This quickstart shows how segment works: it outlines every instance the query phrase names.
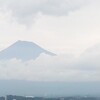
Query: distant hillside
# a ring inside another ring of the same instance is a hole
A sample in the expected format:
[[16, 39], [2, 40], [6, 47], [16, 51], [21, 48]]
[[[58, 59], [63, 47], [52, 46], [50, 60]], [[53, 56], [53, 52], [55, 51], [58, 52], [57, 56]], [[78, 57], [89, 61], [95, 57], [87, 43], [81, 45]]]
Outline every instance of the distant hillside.
[[28, 81], [8, 80], [0, 80], [0, 96], [9, 95], [20, 95], [39, 96], [41, 97], [46, 96], [56, 96], [54, 97], [58, 96], [56, 97], [69, 96], [87, 96], [85, 95], [92, 96], [100, 96], [100, 82], [36, 82]]

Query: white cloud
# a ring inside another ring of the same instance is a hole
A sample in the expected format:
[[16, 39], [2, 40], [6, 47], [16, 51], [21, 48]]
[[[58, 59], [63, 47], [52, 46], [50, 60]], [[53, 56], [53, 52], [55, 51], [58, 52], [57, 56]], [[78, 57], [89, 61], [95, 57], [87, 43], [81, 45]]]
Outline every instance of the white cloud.
[[6, 11], [11, 11], [13, 16], [20, 22], [23, 23], [27, 23], [27, 24], [32, 22], [34, 17], [35, 17], [39, 14], [41, 13], [42, 14], [47, 15], [60, 16], [67, 15], [71, 12], [78, 9], [82, 6], [88, 1], [86, 0], [0, 0], [1, 10]]
[[0, 61], [0, 79], [6, 79], [23, 80], [40, 81], [100, 81], [100, 63], [97, 63], [96, 60], [98, 59], [95, 59], [94, 64], [95, 65], [94, 67], [90, 61], [89, 63], [89, 59], [82, 59], [84, 60], [79, 59], [77, 63], [76, 60], [73, 56], [65, 55], [61, 55], [54, 57], [47, 56], [45, 55], [41, 55], [39, 58], [34, 61], [32, 60], [27, 62], [23, 62], [19, 60], [15, 59], [10, 60], [6, 61]]

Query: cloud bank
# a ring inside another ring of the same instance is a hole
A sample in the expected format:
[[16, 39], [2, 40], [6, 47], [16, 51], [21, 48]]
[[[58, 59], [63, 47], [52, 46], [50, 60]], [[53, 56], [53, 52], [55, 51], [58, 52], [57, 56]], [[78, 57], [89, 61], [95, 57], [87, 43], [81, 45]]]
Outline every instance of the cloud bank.
[[67, 81], [65, 82], [74, 81], [100, 81], [100, 64], [99, 60], [100, 56], [99, 57], [97, 56], [95, 57], [91, 55], [93, 54], [92, 52], [90, 57], [90, 55], [88, 56], [88, 54], [85, 50], [85, 52], [87, 55], [87, 56], [83, 56], [83, 55], [78, 58], [76, 58], [71, 55], [61, 55], [53, 57], [42, 54], [39, 58], [35, 60], [31, 60], [26, 62], [22, 62], [21, 60], [13, 59], [5, 61], [0, 61], [0, 79], [5, 79], [12, 80], [10, 79], [19, 80], [23, 80], [40, 81]]
[[80, 8], [86, 3], [87, 3], [87, 0], [0, 0], [0, 6], [1, 10], [9, 12], [11, 12], [15, 19], [16, 19], [21, 23], [31, 23], [33, 19], [34, 18], [35, 18], [39, 15], [44, 14], [42, 15], [58, 16], [65, 16], [69, 14], [71, 12], [76, 10]]

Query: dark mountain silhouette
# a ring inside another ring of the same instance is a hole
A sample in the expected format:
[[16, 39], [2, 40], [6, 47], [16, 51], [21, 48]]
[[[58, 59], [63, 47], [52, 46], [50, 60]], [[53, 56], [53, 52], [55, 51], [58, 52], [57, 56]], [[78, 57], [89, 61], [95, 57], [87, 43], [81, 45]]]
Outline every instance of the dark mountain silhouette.
[[55, 56], [55, 54], [48, 51], [42, 48], [36, 44], [32, 42], [24, 41], [18, 41], [16, 42], [7, 48], [1, 51], [0, 54], [0, 59], [5, 60], [11, 59], [14, 58], [20, 59], [24, 61], [30, 60], [33, 59], [34, 60], [39, 57], [40, 54], [44, 53], [51, 56]]

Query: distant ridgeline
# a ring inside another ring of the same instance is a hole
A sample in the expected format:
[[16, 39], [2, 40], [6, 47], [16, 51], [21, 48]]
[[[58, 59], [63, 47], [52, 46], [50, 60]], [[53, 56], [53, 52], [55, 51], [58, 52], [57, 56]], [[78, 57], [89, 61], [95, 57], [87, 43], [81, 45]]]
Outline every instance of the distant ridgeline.
[[57, 97], [53, 98], [52, 96], [52, 98], [48, 97], [50, 98], [44, 97], [40, 97], [26, 96], [27, 97], [23, 96], [9, 95], [8, 96], [2, 97], [0, 97], [0, 100], [100, 100], [100, 97], [90, 97], [86, 96], [80, 97], [81, 96], [71, 97]]
[[0, 60], [7, 60], [15, 58], [17, 59], [21, 59], [23, 61], [31, 60], [35, 60], [37, 58], [43, 53], [47, 55], [54, 56], [55, 56], [55, 54], [44, 49], [36, 44], [32, 42], [24, 41], [18, 41], [16, 42], [7, 48], [1, 51], [0, 54]]

